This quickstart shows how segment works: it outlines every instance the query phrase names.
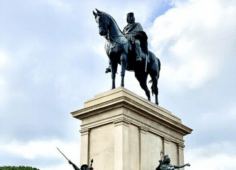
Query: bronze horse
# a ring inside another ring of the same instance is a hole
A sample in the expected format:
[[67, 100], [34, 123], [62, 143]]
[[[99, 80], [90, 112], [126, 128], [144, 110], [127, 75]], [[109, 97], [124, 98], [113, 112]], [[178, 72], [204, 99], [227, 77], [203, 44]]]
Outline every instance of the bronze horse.
[[121, 86], [124, 87], [124, 78], [126, 70], [135, 72], [135, 76], [139, 82], [141, 87], [145, 92], [148, 99], [150, 102], [150, 92], [147, 86], [147, 78], [150, 74], [152, 81], [151, 79], [152, 84], [151, 88], [152, 90], [152, 94], [155, 94], [155, 102], [158, 106], [158, 80], [161, 66], [160, 61], [150, 50], [146, 58], [142, 58], [142, 62], [136, 62], [135, 52], [132, 47], [132, 46], [127, 39], [124, 34], [119, 28], [115, 20], [108, 14], [104, 12], [100, 11], [96, 9], [97, 12], [93, 12], [95, 19], [98, 24], [99, 30], [99, 34], [105, 37], [107, 41], [106, 40], [105, 49], [107, 54], [110, 60], [112, 76], [112, 89], [116, 88], [115, 87], [115, 80], [117, 69], [118, 64], [122, 65], [121, 66]]

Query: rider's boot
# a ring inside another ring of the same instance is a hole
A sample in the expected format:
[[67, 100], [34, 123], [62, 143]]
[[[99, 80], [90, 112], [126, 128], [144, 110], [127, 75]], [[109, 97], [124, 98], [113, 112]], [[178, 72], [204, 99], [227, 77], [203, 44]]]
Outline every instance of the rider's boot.
[[109, 64], [108, 69], [107, 67], [105, 73], [107, 73], [111, 72], [111, 66]]
[[135, 41], [135, 45], [136, 55], [136, 61], [141, 62], [143, 57], [144, 58], [145, 58], [145, 54], [143, 53], [141, 49], [140, 42], [139, 41]]
[[106, 67], [105, 73], [107, 73], [111, 72], [111, 61], [109, 59], [109, 65], [107, 69]]

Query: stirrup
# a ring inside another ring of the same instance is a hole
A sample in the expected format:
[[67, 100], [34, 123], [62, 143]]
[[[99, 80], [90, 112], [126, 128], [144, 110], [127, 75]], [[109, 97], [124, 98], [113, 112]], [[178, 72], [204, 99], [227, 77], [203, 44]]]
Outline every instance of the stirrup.
[[142, 61], [141, 57], [137, 57], [136, 60], [136, 61], [141, 62]]

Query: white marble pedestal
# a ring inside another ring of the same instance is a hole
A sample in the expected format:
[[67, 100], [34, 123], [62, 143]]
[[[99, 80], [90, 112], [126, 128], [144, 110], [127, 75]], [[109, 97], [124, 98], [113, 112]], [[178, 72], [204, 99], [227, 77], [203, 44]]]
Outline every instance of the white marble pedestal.
[[71, 113], [73, 117], [82, 120], [81, 131], [81, 164], [90, 164], [90, 159], [94, 158], [93, 170], [155, 170], [159, 163], [160, 155], [160, 151], [163, 150], [165, 155], [169, 155], [171, 159], [171, 164], [179, 165], [184, 163], [184, 142], [183, 137], [188, 134], [190, 134], [192, 130], [181, 123], [181, 119], [175, 116], [170, 112], [163, 108], [154, 104], [143, 98], [124, 88], [120, 87], [98, 95], [84, 103], [84, 108]]

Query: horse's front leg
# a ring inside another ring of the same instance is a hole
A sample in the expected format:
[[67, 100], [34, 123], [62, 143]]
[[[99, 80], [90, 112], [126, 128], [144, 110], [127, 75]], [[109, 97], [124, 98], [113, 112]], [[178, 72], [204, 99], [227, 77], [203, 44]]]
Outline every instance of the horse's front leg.
[[124, 87], [124, 78], [127, 65], [127, 55], [124, 53], [122, 53], [121, 56], [120, 61], [121, 59], [121, 86]]
[[111, 63], [111, 67], [112, 75], [111, 73], [112, 83], [112, 89], [115, 89], [115, 81], [117, 70], [118, 63], [117, 63], [113, 61]]

